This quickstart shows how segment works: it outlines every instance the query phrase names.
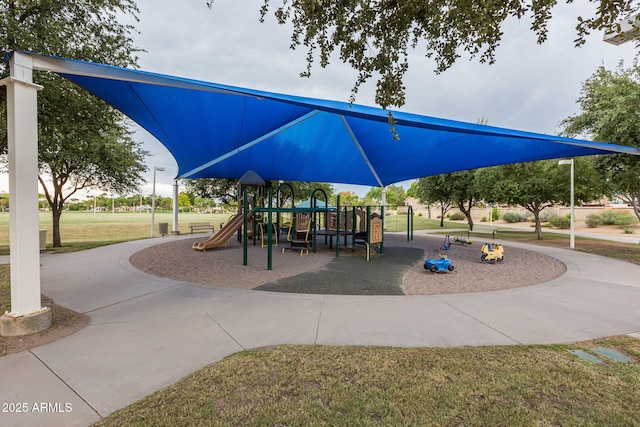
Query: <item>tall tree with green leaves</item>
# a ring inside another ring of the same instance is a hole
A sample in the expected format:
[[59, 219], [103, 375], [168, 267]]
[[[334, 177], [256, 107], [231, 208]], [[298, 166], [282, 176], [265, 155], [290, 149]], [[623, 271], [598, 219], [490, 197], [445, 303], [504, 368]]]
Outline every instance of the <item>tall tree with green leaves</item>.
[[[569, 167], [558, 166], [558, 160], [547, 160], [498, 166], [478, 170], [476, 184], [481, 198], [489, 203], [501, 203], [521, 206], [533, 214], [538, 240], [542, 239], [542, 230], [540, 215], [542, 211], [559, 203], [570, 204], [570, 186]], [[576, 158], [575, 163], [575, 201], [578, 205], [599, 197], [602, 193], [601, 181], [593, 171], [593, 158]]]
[[449, 188], [452, 196], [452, 200], [460, 211], [465, 215], [469, 226], [469, 230], [473, 230], [474, 223], [471, 214], [471, 210], [478, 202], [480, 198], [479, 191], [476, 184], [476, 169], [455, 172], [447, 174], [445, 180]]
[[[238, 179], [210, 178], [202, 178], [200, 179], [186, 179], [183, 181], [188, 191], [201, 198], [210, 198], [219, 200], [222, 204], [233, 204], [237, 202], [238, 198]], [[309, 182], [293, 181], [288, 183], [294, 189], [295, 203], [308, 199], [314, 189], [321, 188], [326, 192], [330, 203], [334, 203], [335, 199], [334, 190], [331, 184], [315, 182]], [[291, 203], [291, 197], [290, 190], [284, 186], [281, 196], [281, 205], [283, 205]], [[274, 188], [274, 193], [279, 184], [276, 182], [266, 182], [266, 188], [270, 187]], [[316, 196], [322, 198], [318, 193]]]
[[[496, 48], [502, 43], [504, 22], [511, 19], [528, 19], [539, 45], [547, 40], [548, 23], [558, 2], [554, 0], [472, 1], [452, 0], [349, 0], [333, 1], [311, 0], [264, 0], [261, 10], [262, 20], [272, 9], [279, 24], [292, 24], [291, 49], [303, 48], [307, 50], [307, 66], [300, 76], [310, 76], [314, 62], [318, 61], [321, 67], [328, 67], [333, 54], [338, 54], [341, 61], [359, 72], [350, 97], [353, 102], [361, 85], [372, 78], [378, 78], [375, 101], [380, 107], [402, 106], [405, 102], [405, 87], [402, 80], [409, 68], [409, 49], [423, 49], [424, 56], [435, 59], [437, 73], [448, 70], [463, 54], [489, 64], [495, 61]], [[589, 0], [597, 5], [594, 16], [579, 16], [576, 23], [576, 46], [584, 44], [586, 35], [593, 31], [615, 29], [617, 21], [640, 9], [640, 0]], [[207, 5], [212, 6], [214, 0], [207, 0]]]
[[451, 210], [454, 206], [452, 198], [453, 196], [450, 188], [446, 182], [446, 174], [441, 174], [420, 178], [415, 182], [415, 186], [412, 186], [414, 195], [422, 203], [434, 204], [440, 206], [440, 227], [444, 227], [444, 218], [447, 212]]
[[[142, 162], [147, 154], [133, 139], [123, 116], [104, 102], [57, 75], [34, 71], [34, 81], [45, 87], [38, 95], [39, 147], [40, 181], [53, 215], [53, 246], [61, 246], [60, 219], [65, 201], [81, 189], [96, 188], [111, 192], [124, 193], [135, 190], [143, 180], [141, 175], [147, 168]], [[119, 16], [128, 15], [137, 18], [138, 9], [134, 0], [36, 0], [30, 1], [0, 0], [0, 45], [3, 50], [25, 50], [121, 66], [135, 66], [137, 61], [136, 52], [131, 35], [135, 28], [119, 23]], [[0, 152], [5, 153], [7, 144], [6, 123], [3, 119], [0, 123]], [[0, 96], [0, 111], [6, 118], [6, 91], [3, 86]], [[9, 70], [6, 64], [0, 64], [0, 77], [6, 76]]]
[[[393, 206], [404, 206], [405, 200], [407, 196], [403, 187], [399, 185], [393, 184], [385, 187], [385, 197], [386, 205]], [[382, 187], [371, 187], [365, 197], [366, 200], [369, 200], [373, 203], [382, 203]]]
[[[614, 70], [608, 70], [601, 66], [583, 85], [578, 102], [581, 108], [580, 113], [563, 121], [564, 135], [589, 137], [594, 140], [636, 147], [640, 147], [640, 67], [636, 60], [631, 67], [625, 70], [623, 62]], [[596, 156], [595, 161], [595, 169], [599, 171], [610, 186], [610, 191], [633, 207], [635, 215], [640, 219], [640, 156], [617, 154], [616, 155]]]

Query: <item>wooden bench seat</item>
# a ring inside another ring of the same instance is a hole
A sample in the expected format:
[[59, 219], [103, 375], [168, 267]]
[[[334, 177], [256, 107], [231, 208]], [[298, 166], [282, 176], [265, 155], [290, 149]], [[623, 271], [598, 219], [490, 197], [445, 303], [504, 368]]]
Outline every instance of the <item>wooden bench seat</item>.
[[194, 230], [209, 230], [213, 231], [215, 228], [213, 225], [208, 222], [192, 222], [188, 224], [191, 231], [191, 234], [193, 234]]

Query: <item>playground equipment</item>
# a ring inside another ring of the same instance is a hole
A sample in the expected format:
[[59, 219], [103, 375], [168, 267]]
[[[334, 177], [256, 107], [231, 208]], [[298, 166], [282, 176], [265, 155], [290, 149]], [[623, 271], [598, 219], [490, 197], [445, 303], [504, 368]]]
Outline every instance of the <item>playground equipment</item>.
[[[236, 232], [242, 228], [243, 222], [243, 213], [242, 211], [232, 217], [220, 230], [205, 241], [195, 242], [193, 243], [192, 248], [196, 250], [205, 251], [209, 249], [213, 249], [223, 245], [226, 247], [228, 241]], [[251, 230], [247, 233], [250, 237], [252, 234], [253, 212], [248, 212], [249, 223], [251, 226]]]
[[[380, 206], [379, 211], [373, 211], [374, 207], [368, 206], [364, 209], [357, 207], [340, 207], [340, 196], [337, 197], [335, 206], [329, 206], [325, 191], [319, 189], [313, 190], [307, 207], [295, 206], [293, 190], [289, 184], [281, 183], [276, 193], [280, 193], [281, 185], [288, 187], [291, 193], [292, 207], [284, 207], [279, 194], [274, 207], [274, 192], [272, 188], [266, 189], [260, 185], [263, 181], [253, 172], [249, 171], [241, 180], [243, 185], [238, 189], [242, 191], [239, 203], [241, 207], [242, 225], [238, 227], [238, 240], [242, 242], [243, 254], [243, 265], [248, 265], [248, 237], [253, 233], [253, 242], [255, 246], [258, 235], [262, 240], [262, 246], [267, 248], [267, 270], [272, 270], [272, 249], [278, 238], [272, 235], [286, 232], [290, 245], [281, 252], [291, 249], [300, 250], [300, 254], [308, 253], [311, 246], [316, 253], [317, 236], [325, 236], [325, 244], [328, 240], [331, 248], [335, 236], [336, 257], [340, 256], [342, 237], [346, 246], [347, 238], [351, 237], [353, 245], [359, 244], [365, 246], [367, 262], [370, 258], [371, 248], [375, 248], [380, 254], [384, 254], [384, 218], [385, 206]], [[412, 240], [413, 227], [412, 212], [409, 206], [407, 239]], [[296, 217], [301, 213], [306, 213], [311, 220], [305, 223]], [[324, 195], [324, 207], [316, 197], [317, 192]], [[253, 196], [250, 196], [247, 187], [254, 187]], [[257, 230], [255, 224], [262, 223], [263, 229]]]
[[290, 226], [288, 230], [287, 240], [289, 241], [290, 245], [289, 247], [283, 247], [282, 252], [283, 253], [288, 250], [300, 250], [300, 257], [305, 252], [308, 254], [311, 242], [309, 238], [310, 236], [311, 222], [311, 215], [307, 212], [297, 212], [295, 218], [294, 225]]
[[493, 263], [497, 262], [500, 263], [504, 262], [503, 247], [500, 243], [485, 243], [481, 249], [481, 261], [487, 263]]
[[446, 235], [442, 244], [439, 248], [439, 251], [449, 251], [451, 247], [452, 244], [451, 239], [449, 235]]
[[445, 255], [439, 254], [439, 259], [430, 258], [426, 260], [425, 259], [424, 268], [434, 273], [437, 272], [442, 272], [453, 271], [454, 267], [451, 260]]
[[468, 238], [465, 238], [460, 236], [456, 236], [455, 238], [454, 236], [454, 242], [458, 243], [463, 246], [466, 245], [470, 245], [472, 244], [472, 240]]

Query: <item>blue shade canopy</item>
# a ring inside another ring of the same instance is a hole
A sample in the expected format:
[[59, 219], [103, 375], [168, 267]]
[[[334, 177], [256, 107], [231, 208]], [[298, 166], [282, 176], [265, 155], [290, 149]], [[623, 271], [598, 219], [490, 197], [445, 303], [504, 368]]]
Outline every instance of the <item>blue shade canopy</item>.
[[250, 169], [266, 180], [310, 181], [382, 186], [410, 179], [467, 169], [547, 159], [614, 153], [640, 154], [637, 148], [566, 138], [448, 120], [394, 111], [395, 128], [400, 140], [393, 140], [386, 111], [366, 106], [266, 92], [38, 54], [29, 54], [33, 56], [34, 68], [56, 72], [103, 99], [136, 122], [159, 140], [176, 159], [179, 169], [178, 178], [240, 178]]

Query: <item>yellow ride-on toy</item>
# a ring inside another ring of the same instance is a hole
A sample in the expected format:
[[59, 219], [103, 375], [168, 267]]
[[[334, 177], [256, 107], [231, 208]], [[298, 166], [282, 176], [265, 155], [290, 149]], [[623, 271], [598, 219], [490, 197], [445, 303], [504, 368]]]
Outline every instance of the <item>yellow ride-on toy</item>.
[[460, 236], [456, 236], [455, 238], [454, 236], [454, 241], [459, 244], [464, 246], [466, 243], [466, 245], [470, 245], [472, 244], [472, 240], [468, 238], [465, 238]]
[[502, 263], [504, 260], [503, 250], [503, 246], [498, 243], [486, 243], [482, 246], [481, 253], [481, 261], [487, 263], [496, 263], [494, 262]]

